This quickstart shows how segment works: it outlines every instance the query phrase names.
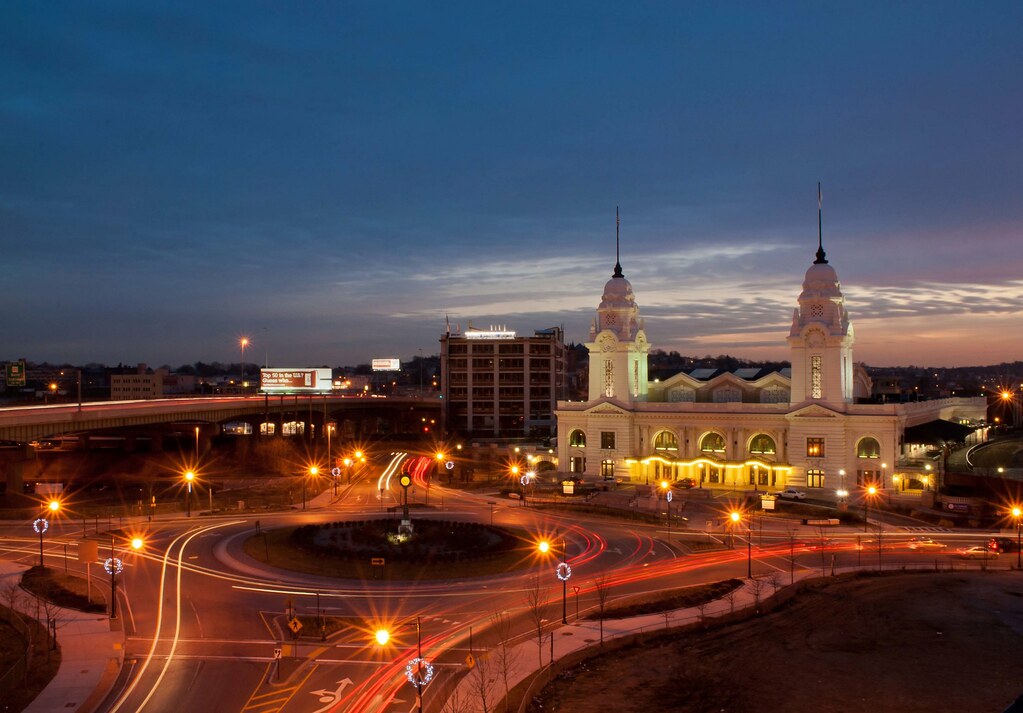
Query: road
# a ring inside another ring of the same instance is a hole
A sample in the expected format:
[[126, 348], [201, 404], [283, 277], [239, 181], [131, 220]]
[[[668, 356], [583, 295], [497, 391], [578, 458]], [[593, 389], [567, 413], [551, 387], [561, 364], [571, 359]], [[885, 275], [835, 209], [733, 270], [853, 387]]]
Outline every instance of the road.
[[[417, 710], [416, 689], [406, 681], [406, 664], [420, 652], [433, 666], [433, 680], [424, 687], [423, 710], [438, 713], [452, 684], [467, 671], [466, 658], [496, 644], [498, 634], [518, 640], [536, 636], [528, 601], [538, 590], [548, 601], [545, 626], [558, 627], [563, 611], [570, 620], [597, 608], [596, 578], [606, 576], [613, 598], [737, 577], [773, 574], [782, 582], [796, 568], [821, 570], [854, 565], [890, 568], [948, 559], [949, 554], [913, 551], [906, 546], [913, 535], [933, 535], [953, 548], [980, 543], [993, 533], [885, 531], [881, 536], [848, 528], [811, 528], [768, 516], [730, 527], [712, 503], [689, 503], [689, 526], [684, 529], [547, 511], [485, 494], [467, 493], [433, 484], [430, 495], [433, 509], [417, 509], [413, 516], [489, 522], [565, 542], [571, 577], [565, 585], [555, 575], [558, 554], [525, 569], [494, 577], [408, 583], [341, 581], [272, 568], [245, 555], [242, 544], [254, 532], [256, 516], [179, 518], [152, 524], [143, 553], [125, 555], [126, 569], [120, 578], [121, 621], [126, 633], [125, 665], [112, 693], [99, 709], [106, 713], [203, 711], [404, 713]], [[342, 489], [337, 500], [322, 508], [258, 516], [262, 528], [362, 518], [398, 504], [396, 470], [385, 468]], [[23, 523], [3, 525], [0, 538], [5, 557], [38, 560], [38, 541]], [[291, 614], [315, 617], [318, 608], [325, 616], [340, 617], [345, 624], [323, 642], [313, 631], [294, 639], [286, 626]], [[82, 526], [58, 522], [44, 540], [50, 565], [63, 554], [65, 542], [81, 540]], [[383, 625], [393, 630], [393, 640], [383, 648], [373, 641], [373, 632]]]

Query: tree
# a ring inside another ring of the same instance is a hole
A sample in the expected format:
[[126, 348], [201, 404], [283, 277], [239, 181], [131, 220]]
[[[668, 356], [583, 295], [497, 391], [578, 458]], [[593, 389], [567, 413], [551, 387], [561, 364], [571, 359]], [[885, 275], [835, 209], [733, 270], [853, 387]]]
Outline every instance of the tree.
[[545, 615], [549, 602], [549, 591], [542, 587], [541, 580], [539, 574], [534, 577], [531, 587], [527, 590], [527, 604], [530, 618], [535, 626], [537, 635], [539, 667], [543, 668], [543, 624], [545, 620]]
[[512, 649], [511, 642], [513, 635], [510, 618], [503, 612], [498, 612], [493, 615], [492, 619], [493, 631], [498, 640], [491, 652], [491, 657], [504, 686], [504, 697], [505, 713], [508, 709], [508, 698], [510, 694], [510, 673], [517, 660], [517, 653]]
[[475, 657], [475, 665], [469, 673], [470, 687], [479, 703], [478, 710], [484, 713], [490, 713], [495, 679], [487, 653], [482, 653]]
[[610, 590], [610, 583], [606, 574], [601, 573], [595, 580], [595, 590], [598, 602], [598, 615], [600, 635], [600, 643], [603, 644], [603, 623]]

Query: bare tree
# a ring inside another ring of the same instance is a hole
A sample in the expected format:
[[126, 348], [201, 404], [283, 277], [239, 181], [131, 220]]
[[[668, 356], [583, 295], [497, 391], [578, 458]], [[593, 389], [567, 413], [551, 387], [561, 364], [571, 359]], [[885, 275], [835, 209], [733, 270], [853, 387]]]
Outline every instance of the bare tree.
[[511, 642], [513, 635], [510, 618], [504, 611], [493, 614], [492, 621], [493, 631], [498, 640], [490, 654], [494, 665], [503, 683], [504, 689], [505, 713], [508, 709], [508, 698], [510, 694], [510, 673], [517, 660], [517, 653], [512, 649]]
[[794, 584], [794, 571], [795, 561], [794, 557], [795, 541], [795, 531], [793, 527], [788, 530], [790, 549], [790, 584]]
[[12, 577], [0, 587], [0, 593], [9, 611], [10, 622], [14, 621], [16, 605], [20, 597], [21, 591], [18, 581]]
[[705, 600], [700, 600], [696, 605], [699, 615], [699, 621], [702, 625], [704, 623], [706, 616], [706, 611], [710, 603], [709, 601]]
[[492, 671], [492, 667], [487, 653], [484, 652], [475, 657], [475, 665], [469, 673], [470, 687], [479, 704], [478, 710], [482, 713], [489, 713], [491, 709], [494, 685], [496, 681]]
[[57, 629], [60, 624], [59, 619], [60, 607], [53, 603], [43, 598], [39, 598], [39, 602], [42, 608], [46, 621], [47, 631], [48, 637], [53, 636], [47, 648], [47, 660], [50, 660], [50, 652], [57, 648]]
[[758, 578], [753, 578], [749, 580], [750, 586], [754, 596], [756, 611], [758, 614], [760, 610], [760, 600], [763, 589], [765, 585], [765, 580]]
[[767, 580], [773, 590], [773, 593], [777, 593], [783, 585], [782, 584], [782, 578], [780, 572], [773, 572], [767, 576]]
[[545, 615], [549, 602], [549, 592], [542, 586], [540, 576], [536, 575], [527, 593], [527, 605], [530, 617], [535, 626], [537, 635], [539, 667], [543, 668], [543, 624], [545, 620]]
[[730, 609], [730, 613], [734, 614], [735, 610], [735, 602], [738, 592], [738, 588], [732, 588], [727, 592], [723, 595], [725, 600], [729, 603]]
[[598, 614], [600, 637], [600, 643], [603, 644], [603, 624], [610, 591], [610, 583], [606, 574], [602, 573], [596, 578], [594, 582], [598, 603]]
[[878, 566], [879, 572], [882, 568], [882, 561], [883, 539], [883, 530], [878, 526], [877, 535], [877, 544]]

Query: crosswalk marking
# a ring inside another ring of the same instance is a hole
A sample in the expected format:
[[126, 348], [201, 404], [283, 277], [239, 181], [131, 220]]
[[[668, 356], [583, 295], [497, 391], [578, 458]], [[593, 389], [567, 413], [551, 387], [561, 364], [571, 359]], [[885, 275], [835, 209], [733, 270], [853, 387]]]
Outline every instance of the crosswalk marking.
[[901, 526], [900, 529], [909, 532], [953, 532], [949, 528], [934, 526]]

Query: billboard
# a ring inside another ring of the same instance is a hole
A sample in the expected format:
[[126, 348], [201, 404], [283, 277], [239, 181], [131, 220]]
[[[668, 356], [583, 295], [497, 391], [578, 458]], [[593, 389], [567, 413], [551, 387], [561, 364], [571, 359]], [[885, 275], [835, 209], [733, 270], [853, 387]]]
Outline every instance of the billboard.
[[317, 393], [330, 392], [332, 388], [332, 373], [330, 368], [265, 368], [260, 370], [261, 374], [260, 384], [262, 392], [269, 393]]
[[397, 358], [374, 358], [372, 361], [372, 371], [400, 371], [401, 369], [400, 360]]

